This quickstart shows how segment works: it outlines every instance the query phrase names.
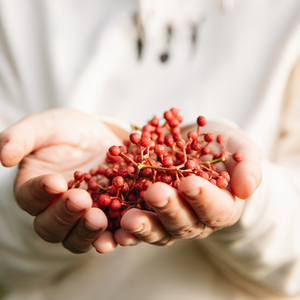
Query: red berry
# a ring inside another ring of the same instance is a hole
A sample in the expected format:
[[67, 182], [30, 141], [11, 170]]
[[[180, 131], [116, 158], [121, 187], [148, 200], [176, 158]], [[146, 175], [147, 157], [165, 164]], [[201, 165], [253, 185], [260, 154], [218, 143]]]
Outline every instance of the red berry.
[[110, 205], [112, 200], [110, 195], [107, 193], [103, 193], [105, 194], [101, 194], [98, 199], [100, 205], [105, 207]]
[[121, 209], [122, 205], [121, 201], [119, 199], [115, 198], [111, 200], [110, 207], [111, 210], [117, 210]]
[[118, 192], [118, 189], [116, 187], [112, 186], [108, 189], [107, 193], [108, 191], [109, 195], [114, 196], [116, 196]]
[[120, 150], [123, 154], [126, 154], [127, 152], [127, 147], [123, 146], [125, 145], [121, 145], [119, 146], [118, 146]]
[[173, 166], [173, 160], [171, 156], [165, 156], [162, 161], [163, 166], [169, 168]]
[[106, 230], [113, 232], [114, 230], [114, 222], [111, 220], [109, 220], [108, 223]]
[[93, 176], [89, 173], [84, 173], [84, 181], [89, 181], [92, 177]]
[[208, 181], [214, 185], [216, 185], [216, 180], [212, 178]]
[[88, 181], [88, 189], [92, 191], [93, 191], [97, 190], [98, 186], [98, 183], [94, 180], [92, 179]]
[[180, 134], [181, 131], [179, 126], [171, 128], [171, 130], [170, 131], [173, 136], [176, 135]]
[[239, 152], [235, 152], [233, 155], [233, 159], [237, 162], [241, 162], [243, 159], [243, 157], [241, 153]]
[[99, 166], [96, 172], [96, 174], [103, 175], [105, 174], [106, 168], [103, 166]]
[[181, 123], [183, 122], [183, 117], [179, 115], [178, 114], [177, 118], [180, 124]]
[[198, 137], [198, 135], [196, 131], [192, 131], [188, 132], [188, 135], [187, 135], [190, 140], [196, 140]]
[[228, 183], [226, 179], [227, 178], [222, 177], [220, 178], [218, 178], [216, 184], [220, 189], [223, 189], [227, 187]]
[[89, 172], [92, 176], [96, 176], [97, 174], [97, 169], [91, 169]]
[[195, 160], [191, 159], [190, 159], [186, 161], [185, 166], [186, 169], [192, 170], [196, 167], [196, 163]]
[[74, 180], [70, 180], [68, 183], [68, 189], [71, 189], [73, 186], [75, 181]]
[[121, 151], [119, 147], [117, 146], [111, 146], [109, 149], [109, 154], [113, 156], [117, 156], [119, 155]]
[[148, 178], [152, 177], [153, 173], [152, 169], [150, 168], [144, 168], [146, 169], [142, 169], [140, 173], [140, 176], [147, 178]]
[[150, 137], [146, 136], [144, 136], [142, 137], [140, 142], [141, 146], [145, 147], [149, 147], [151, 145], [151, 141], [152, 141]]
[[78, 181], [83, 180], [84, 173], [83, 175], [83, 173], [79, 171], [75, 171], [74, 174], [74, 179]]
[[112, 185], [116, 188], [121, 188], [124, 184], [124, 178], [120, 176], [115, 176], [117, 177], [114, 177], [112, 181]]
[[230, 176], [228, 172], [224, 171], [223, 171], [219, 173], [219, 175], [227, 180], [228, 183], [230, 180]]
[[141, 139], [141, 135], [138, 133], [134, 133], [130, 134], [129, 138], [130, 140], [133, 144], [137, 144], [139, 143]]
[[211, 133], [206, 133], [204, 136], [204, 140], [208, 143], [209, 143], [213, 142], [215, 138], [213, 134]]
[[181, 139], [182, 139], [182, 137], [180, 133], [177, 133], [173, 134], [174, 143], [175, 142], [176, 142]]
[[201, 148], [201, 143], [200, 141], [196, 139], [197, 140], [193, 140], [191, 143], [191, 149], [195, 151], [199, 151]]
[[97, 202], [93, 202], [92, 205], [92, 207], [99, 208], [99, 206]]
[[174, 142], [174, 140], [172, 136], [171, 135], [167, 135], [166, 137], [165, 135], [165, 141], [164, 142], [166, 146], [171, 147], [173, 146]]
[[172, 182], [172, 187], [178, 190], [179, 184], [180, 184], [180, 180], [176, 180]]
[[162, 134], [160, 135], [159, 135], [156, 141], [157, 144], [164, 144], [164, 135]]
[[125, 162], [128, 163], [132, 162], [130, 160], [130, 159], [134, 160], [134, 155], [131, 153], [127, 153], [126, 156], [123, 157]]
[[199, 171], [197, 175], [207, 180], [209, 180], [209, 174], [207, 172], [201, 171], [200, 172]]
[[162, 174], [161, 177], [161, 182], [163, 182], [167, 184], [173, 183], [172, 182], [172, 176], [166, 174]]
[[210, 151], [209, 147], [206, 146], [201, 149], [201, 154], [203, 155], [207, 155], [211, 152]]
[[110, 209], [108, 213], [109, 217], [113, 219], [119, 218], [117, 217], [120, 215], [120, 211], [118, 210], [114, 210]]
[[120, 213], [120, 217], [124, 217], [122, 216], [130, 209], [127, 208], [125, 208], [121, 210]]
[[225, 143], [225, 137], [222, 135], [218, 135], [216, 140], [217, 140], [218, 143], [223, 144]]
[[105, 171], [105, 177], [109, 178], [113, 178], [115, 176], [115, 172], [113, 168], [107, 168]]
[[130, 145], [130, 140], [128, 139], [124, 139], [123, 142], [124, 145], [127, 149]]
[[156, 143], [151, 139], [150, 146], [149, 144], [149, 149], [152, 150], [155, 148]]
[[184, 149], [186, 144], [185, 140], [181, 138], [182, 139], [177, 140], [176, 142], [176, 146], [180, 149]]
[[136, 197], [134, 193], [130, 192], [127, 196], [126, 201], [130, 202], [128, 203], [135, 202], [136, 202]]
[[155, 129], [155, 133], [159, 135], [162, 135], [164, 132], [164, 128], [160, 126], [157, 126]]
[[143, 183], [143, 189], [146, 190], [152, 185], [152, 182], [148, 180], [145, 180]]
[[198, 126], [203, 127], [207, 124], [207, 121], [205, 117], [201, 116], [200, 115], [197, 119], [197, 122]]
[[120, 176], [124, 178], [126, 178], [128, 175], [128, 171], [126, 167], [120, 167], [118, 170], [117, 174], [119, 175], [117, 176]]
[[136, 170], [134, 166], [130, 165], [129, 164], [126, 168], [128, 172], [128, 173], [129, 176], [133, 176], [135, 174]]
[[173, 108], [170, 109], [171, 113], [172, 111], [173, 116], [177, 117], [179, 113], [179, 109], [173, 107]]
[[144, 190], [140, 191], [139, 196], [143, 201], [144, 199], [144, 197], [146, 192], [147, 191]]
[[177, 118], [174, 118], [170, 120], [169, 119], [168, 123], [171, 128], [173, 128], [178, 127], [180, 123], [179, 122]]
[[151, 125], [150, 124], [146, 124], [148, 125], [143, 126], [142, 131], [143, 133], [147, 133], [147, 134], [153, 131], [151, 130], [153, 129]]
[[159, 124], [159, 120], [157, 116], [154, 116], [150, 122], [149, 120], [149, 124], [155, 127], [157, 127]]
[[133, 186], [133, 191], [137, 192], [141, 192], [139, 191], [143, 190], [143, 183], [141, 182], [136, 182]]
[[129, 182], [124, 182], [124, 184], [121, 189], [122, 194], [123, 193], [125, 193], [129, 192], [129, 188], [130, 190], [128, 183]]
[[170, 111], [166, 111], [164, 114], [164, 118], [168, 121], [169, 121], [174, 118], [174, 116], [172, 112]]
[[156, 155], [160, 156], [164, 154], [165, 153], [165, 149], [163, 145], [158, 144], [158, 145], [155, 146], [154, 151]]

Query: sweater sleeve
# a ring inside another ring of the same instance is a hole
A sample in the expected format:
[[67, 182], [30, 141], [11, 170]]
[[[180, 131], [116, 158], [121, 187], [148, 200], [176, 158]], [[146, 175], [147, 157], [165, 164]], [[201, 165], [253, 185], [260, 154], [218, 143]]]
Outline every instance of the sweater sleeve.
[[294, 296], [299, 295], [300, 291], [299, 281], [300, 277], [300, 243], [299, 239], [300, 225], [300, 120], [300, 59], [292, 73], [286, 89], [284, 107], [281, 118], [281, 131], [274, 146], [276, 157], [272, 162], [264, 158], [262, 165], [263, 169], [263, 181], [252, 197], [246, 201], [245, 208], [240, 220], [233, 226], [222, 230], [213, 234], [208, 238], [199, 242], [213, 264], [227, 277], [246, 288], [252, 293], [263, 295], [271, 292], [275, 295]]

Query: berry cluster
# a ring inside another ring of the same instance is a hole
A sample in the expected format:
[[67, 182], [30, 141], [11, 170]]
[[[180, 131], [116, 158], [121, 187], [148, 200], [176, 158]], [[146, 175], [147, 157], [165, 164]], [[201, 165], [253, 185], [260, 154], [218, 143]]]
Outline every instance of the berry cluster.
[[[226, 188], [230, 180], [230, 175], [225, 171], [218, 172], [217, 163], [225, 161], [231, 156], [237, 162], [242, 161], [242, 154], [238, 152], [231, 154], [225, 150], [225, 138], [222, 134], [215, 137], [213, 133], [207, 132], [200, 132], [207, 122], [205, 117], [201, 116], [197, 117], [197, 130], [189, 131], [186, 138], [182, 137], [179, 125], [183, 120], [176, 107], [164, 112], [162, 120], [155, 116], [141, 129], [134, 126], [128, 140], [123, 141], [123, 145], [110, 147], [107, 152], [105, 163], [97, 168], [85, 173], [78, 171], [74, 172], [74, 179], [70, 180], [68, 184], [69, 189], [74, 188], [83, 188], [87, 190], [93, 201], [93, 206], [102, 209], [108, 217], [108, 230], [113, 231], [120, 228], [120, 221], [125, 212], [132, 207], [147, 210], [152, 210], [144, 200], [146, 190], [155, 182], [163, 182], [177, 189], [182, 179], [188, 176], [200, 176], [221, 189]], [[220, 153], [213, 153], [209, 145], [214, 141], [220, 145]]]

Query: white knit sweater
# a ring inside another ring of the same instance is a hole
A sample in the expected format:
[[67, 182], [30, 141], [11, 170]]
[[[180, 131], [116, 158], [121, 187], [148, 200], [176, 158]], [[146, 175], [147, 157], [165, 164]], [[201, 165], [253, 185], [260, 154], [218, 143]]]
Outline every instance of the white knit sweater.
[[[126, 299], [135, 300], [190, 299], [228, 300], [273, 299], [300, 299], [300, 63], [296, 64], [300, 54], [300, 0], [239, 0], [231, 1], [209, 0], [141, 0], [76, 0], [0, 0], [0, 131], [25, 115], [57, 107], [71, 107], [107, 118], [114, 118], [117, 124], [135, 123], [140, 126], [154, 115], [172, 107], [179, 108], [187, 124], [194, 122], [198, 115], [233, 121], [250, 135], [263, 151], [263, 182], [252, 198], [247, 200], [245, 210], [239, 222], [233, 226], [215, 233], [205, 240], [194, 242], [177, 242], [166, 249], [144, 244], [126, 248], [119, 247], [110, 254], [100, 255], [93, 251], [84, 255], [73, 255], [59, 245], [46, 243], [37, 236], [32, 227], [33, 218], [19, 209], [13, 198], [12, 186], [16, 168], [8, 169], [0, 168], [0, 283], [10, 291], [5, 300], [39, 300]], [[141, 34], [134, 20], [137, 12], [144, 30]], [[144, 46], [138, 52], [137, 41], [140, 36]]]

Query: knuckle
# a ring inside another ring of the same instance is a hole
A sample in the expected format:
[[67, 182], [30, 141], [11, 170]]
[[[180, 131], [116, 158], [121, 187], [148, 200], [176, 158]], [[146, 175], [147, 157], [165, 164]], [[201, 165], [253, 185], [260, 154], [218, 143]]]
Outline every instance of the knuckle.
[[86, 243], [79, 245], [81, 246], [71, 244], [65, 241], [62, 242], [63, 247], [72, 253], [77, 254], [82, 254], [86, 253], [91, 250], [92, 246], [92, 244], [90, 243]]
[[188, 225], [184, 225], [170, 231], [169, 229], [169, 231], [175, 238], [182, 239], [189, 239], [193, 238], [199, 234], [203, 229], [203, 223], [199, 221], [197, 223], [192, 226]]
[[100, 234], [103, 230], [101, 229], [95, 231], [91, 231], [84, 228], [85, 229], [79, 230], [73, 230], [74, 240], [81, 242], [79, 243], [86, 243], [91, 244]]
[[181, 226], [183, 227], [178, 228], [175, 230], [170, 232], [175, 238], [186, 239], [187, 239], [194, 234], [195, 230], [195, 229], [185, 226]]
[[18, 205], [22, 210], [26, 212], [32, 216], [35, 216], [37, 214], [35, 210], [30, 207], [26, 202], [22, 201], [22, 199], [16, 198], [16, 201]]
[[163, 237], [162, 239], [152, 243], [148, 243], [150, 244], [158, 246], [165, 247], [170, 245], [173, 244], [176, 239], [174, 236], [170, 235], [166, 236], [168, 237]]
[[60, 236], [54, 235], [43, 227], [38, 225], [37, 222], [34, 222], [34, 229], [35, 231], [44, 241], [52, 243], [58, 243], [62, 241], [59, 237]]
[[74, 226], [74, 221], [67, 218], [64, 218], [59, 215], [60, 214], [54, 213], [53, 214], [53, 223], [57, 226], [54, 226], [58, 228], [58, 229], [63, 231], [68, 230]]

